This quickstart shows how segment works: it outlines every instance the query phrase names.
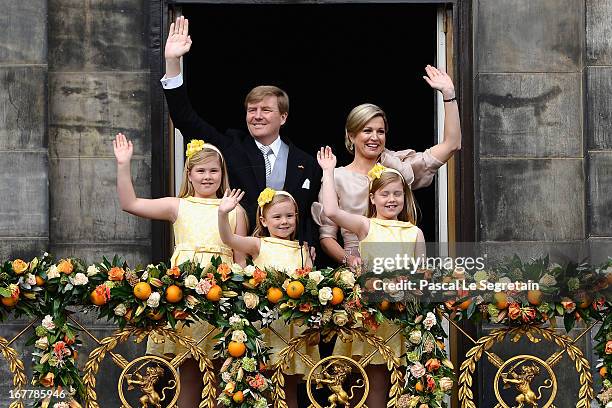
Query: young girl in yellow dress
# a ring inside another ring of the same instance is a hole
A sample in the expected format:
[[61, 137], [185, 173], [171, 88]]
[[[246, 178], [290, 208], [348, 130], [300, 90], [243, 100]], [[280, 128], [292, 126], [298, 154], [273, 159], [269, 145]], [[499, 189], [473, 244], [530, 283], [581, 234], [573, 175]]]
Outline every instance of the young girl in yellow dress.
[[[377, 164], [370, 174], [371, 180], [369, 192], [369, 203], [367, 216], [352, 214], [339, 208], [334, 180], [334, 169], [336, 165], [336, 159], [330, 147], [322, 148], [316, 155], [323, 172], [321, 194], [324, 214], [339, 226], [356, 234], [359, 240], [359, 249], [363, 261], [377, 256], [375, 246], [366, 244], [393, 243], [412, 256], [424, 256], [424, 237], [422, 232], [416, 225], [416, 205], [410, 189], [406, 184], [401, 174], [396, 170]], [[377, 353], [367, 368], [372, 388], [379, 391], [370, 393], [366, 402], [367, 406], [372, 408], [387, 407], [387, 393], [381, 391], [388, 388], [389, 378], [384, 359]], [[345, 343], [337, 342], [334, 353], [349, 356], [365, 356], [374, 351], [372, 347], [362, 342]], [[402, 336], [397, 335], [388, 344], [400, 356], [406, 352]], [[386, 338], [394, 332], [394, 326], [384, 322], [377, 330], [377, 335]]]
[[[130, 163], [133, 152], [133, 145], [123, 134], [119, 133], [113, 143], [117, 164], [117, 189], [121, 208], [125, 211], [144, 218], [169, 221], [173, 223], [175, 249], [171, 259], [171, 266], [176, 266], [186, 261], [194, 260], [204, 267], [209, 267], [212, 256], [217, 256], [230, 265], [235, 262], [244, 264], [244, 255], [234, 251], [221, 241], [217, 228], [217, 210], [224, 192], [229, 186], [227, 169], [222, 153], [213, 145], [205, 143], [201, 140], [193, 140], [188, 144], [181, 188], [178, 197], [166, 197], [158, 199], [146, 199], [137, 197], [133, 188], [130, 171]], [[194, 359], [189, 359], [180, 367], [181, 389], [178, 403], [181, 408], [198, 406], [201, 399], [202, 376]], [[147, 353], [160, 355], [173, 356], [186, 350], [172, 342], [157, 336], [148, 340]], [[229, 214], [230, 229], [237, 234], [247, 235], [246, 213], [239, 207]], [[197, 323], [180, 329], [182, 333], [198, 340], [206, 334], [212, 326], [207, 323]], [[216, 342], [211, 335], [199, 345], [211, 356], [213, 348]]]
[[[306, 247], [293, 239], [298, 226], [298, 206], [291, 194], [284, 191], [275, 191], [267, 187], [259, 196], [255, 230], [252, 237], [245, 237], [232, 233], [228, 221], [228, 213], [234, 209], [245, 193], [238, 190], [226, 191], [218, 211], [219, 231], [222, 241], [235, 250], [252, 256], [254, 264], [262, 269], [271, 268], [289, 273], [301, 268], [313, 266]], [[305, 375], [309, 369], [298, 356], [294, 356], [290, 362], [289, 369], [284, 371], [286, 375], [286, 401], [290, 408], [297, 408], [297, 383], [301, 376]], [[287, 325], [280, 319], [271, 324], [273, 328], [287, 340], [301, 334], [304, 329], [293, 324]], [[264, 330], [264, 339], [271, 348], [271, 365], [277, 362], [276, 356], [286, 345], [283, 341], [269, 331]], [[318, 347], [307, 346], [306, 353], [317, 362], [319, 358]]]

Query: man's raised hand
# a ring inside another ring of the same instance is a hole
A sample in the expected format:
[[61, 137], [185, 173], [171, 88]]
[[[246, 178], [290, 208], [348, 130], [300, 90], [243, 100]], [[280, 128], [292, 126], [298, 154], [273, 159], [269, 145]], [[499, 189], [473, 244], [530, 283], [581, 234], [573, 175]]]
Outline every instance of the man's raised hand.
[[171, 24], [165, 48], [165, 59], [178, 59], [189, 51], [192, 43], [192, 41], [188, 33], [188, 20], [183, 16], [176, 19], [176, 22]]

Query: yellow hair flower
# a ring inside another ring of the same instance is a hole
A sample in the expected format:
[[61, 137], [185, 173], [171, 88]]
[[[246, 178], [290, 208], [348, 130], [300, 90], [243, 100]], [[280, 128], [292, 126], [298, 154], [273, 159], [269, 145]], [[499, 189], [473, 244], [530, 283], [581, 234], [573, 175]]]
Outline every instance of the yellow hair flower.
[[190, 158], [195, 154], [203, 149], [205, 145], [205, 143], [203, 140], [195, 139], [190, 142], [189, 142], [187, 146], [186, 153], [187, 158]]
[[380, 178], [381, 174], [386, 170], [386, 167], [379, 163], [377, 163], [368, 173], [368, 177], [373, 180], [376, 179]]
[[260, 194], [257, 200], [259, 207], [262, 207], [266, 204], [272, 201], [273, 197], [275, 196], [276, 192], [275, 190], [268, 187], [267, 186]]

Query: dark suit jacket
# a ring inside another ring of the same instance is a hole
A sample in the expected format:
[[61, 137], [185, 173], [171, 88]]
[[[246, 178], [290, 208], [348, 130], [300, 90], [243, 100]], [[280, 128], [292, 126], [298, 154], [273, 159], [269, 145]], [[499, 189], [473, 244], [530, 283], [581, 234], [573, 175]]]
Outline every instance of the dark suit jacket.
[[[231, 188], [239, 188], [246, 192], [241, 202], [248, 215], [250, 232], [254, 229], [258, 195], [265, 187], [265, 166], [263, 157], [252, 136], [246, 132], [234, 129], [227, 130], [225, 134], [221, 133], [201, 118], [194, 110], [191, 105], [184, 85], [174, 89], [164, 90], [171, 118], [175, 127], [179, 129], [186, 139], [201, 139], [216, 146], [222, 151], [227, 164]], [[322, 176], [320, 168], [315, 159], [294, 145], [288, 139], [282, 138], [289, 148], [284, 190], [292, 194], [299, 206], [299, 225], [297, 233], [297, 239], [306, 241], [313, 245], [318, 244], [318, 229], [314, 224], [310, 215], [311, 204], [317, 200]], [[301, 188], [307, 178], [310, 184], [309, 189]]]

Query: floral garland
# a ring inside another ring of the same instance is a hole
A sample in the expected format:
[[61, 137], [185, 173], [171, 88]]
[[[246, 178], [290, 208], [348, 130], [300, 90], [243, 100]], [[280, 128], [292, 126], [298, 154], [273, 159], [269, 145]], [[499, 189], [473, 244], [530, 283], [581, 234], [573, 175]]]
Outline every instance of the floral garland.
[[[411, 300], [400, 302], [395, 299], [371, 300], [363, 296], [358, 274], [346, 268], [317, 270], [299, 269], [289, 273], [252, 266], [227, 265], [216, 257], [206, 271], [193, 261], [170, 268], [162, 263], [132, 270], [117, 257], [88, 266], [76, 258], [68, 258], [55, 262], [46, 254], [29, 262], [18, 259], [0, 265], [0, 283], [1, 317], [6, 318], [9, 314], [45, 317], [27, 344], [35, 347], [33, 383], [59, 392], [38, 402], [36, 406], [59, 408], [80, 406], [84, 399], [84, 391], [77, 359], [80, 342], [77, 328], [69, 322], [70, 307], [94, 309], [100, 316], [122, 327], [129, 325], [145, 328], [159, 325], [207, 321], [221, 330], [215, 356], [223, 359], [220, 382], [222, 392], [218, 399], [223, 406], [263, 408], [269, 404], [265, 393], [272, 387], [264, 372], [269, 353], [254, 322], [261, 321], [264, 327], [280, 317], [289, 322], [300, 322], [317, 329], [323, 338], [328, 339], [343, 328], [359, 324], [374, 328], [387, 318], [402, 326], [408, 351], [404, 395], [399, 399], [398, 407], [445, 408], [445, 396], [449, 395], [454, 381], [453, 368], [444, 349], [445, 334], [441, 326], [440, 303], [426, 302], [428, 292]], [[553, 265], [545, 258], [524, 262], [516, 257], [491, 269], [472, 275], [458, 268], [450, 270], [419, 271], [433, 282], [464, 281], [468, 283], [486, 281], [493, 284], [523, 279], [537, 281], [542, 287], [541, 291], [510, 292], [480, 296], [462, 292], [442, 305], [454, 320], [488, 321], [509, 326], [554, 323], [557, 316], [562, 317], [566, 329], [570, 330], [578, 320], [601, 320], [603, 324], [596, 337], [599, 369], [604, 386], [597, 400], [612, 408], [612, 321], [609, 287], [612, 282], [612, 260], [596, 267], [585, 264]]]

